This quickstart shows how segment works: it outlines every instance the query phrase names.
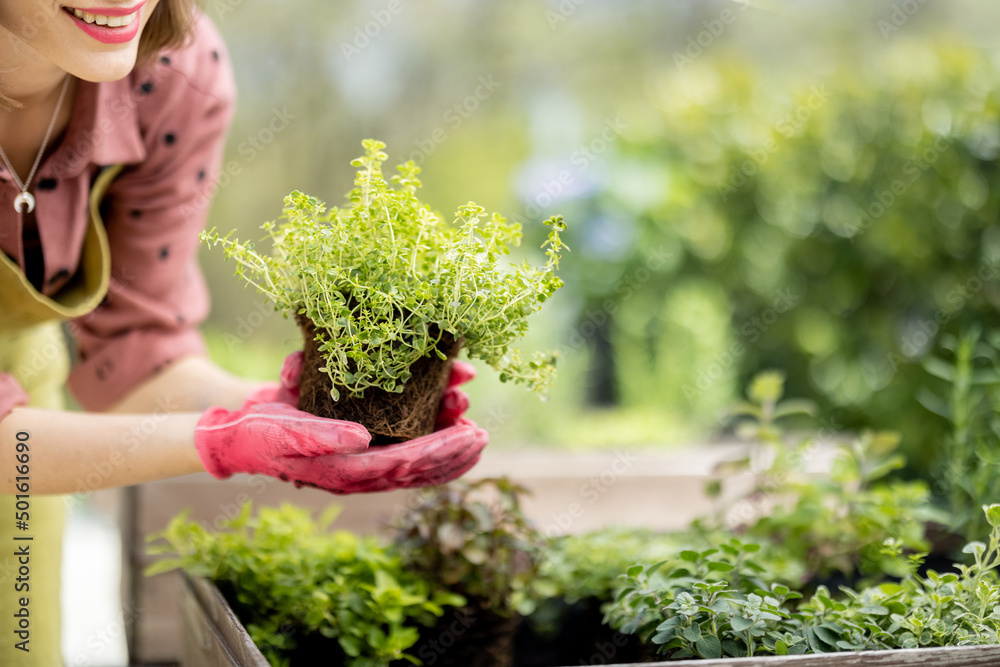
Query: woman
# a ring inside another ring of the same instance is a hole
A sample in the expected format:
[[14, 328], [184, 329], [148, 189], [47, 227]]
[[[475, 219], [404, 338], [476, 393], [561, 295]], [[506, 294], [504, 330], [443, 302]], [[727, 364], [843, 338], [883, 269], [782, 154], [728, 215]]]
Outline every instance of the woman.
[[[2, 0], [0, 8], [0, 336], [0, 602], [0, 665], [59, 665], [59, 569], [64, 502], [57, 494], [88, 491], [203, 471], [222, 479], [238, 472], [259, 473], [341, 494], [443, 483], [473, 467], [487, 441], [487, 433], [460, 416], [468, 402], [456, 385], [473, 376], [468, 365], [456, 365], [434, 435], [368, 452], [369, 435], [362, 425], [313, 417], [294, 409], [300, 355], [287, 359], [280, 384], [257, 385], [229, 375], [206, 360], [196, 325], [207, 315], [207, 292], [195, 260], [198, 232], [205, 222], [204, 202], [218, 171], [224, 139], [234, 108], [235, 88], [226, 50], [215, 28], [185, 0], [36, 0]], [[67, 379], [70, 392], [90, 414], [61, 412], [60, 392]], [[76, 362], [70, 372], [60, 322], [68, 322], [76, 348]]]

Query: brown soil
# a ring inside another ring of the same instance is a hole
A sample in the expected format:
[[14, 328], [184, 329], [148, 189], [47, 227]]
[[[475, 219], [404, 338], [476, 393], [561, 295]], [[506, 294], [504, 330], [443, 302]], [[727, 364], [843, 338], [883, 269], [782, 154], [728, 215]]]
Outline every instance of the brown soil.
[[442, 394], [447, 387], [452, 361], [462, 344], [447, 332], [442, 336], [439, 348], [449, 359], [443, 361], [436, 355], [420, 358], [410, 367], [411, 377], [400, 394], [372, 388], [366, 389], [362, 398], [352, 398], [344, 387], [337, 387], [341, 398], [335, 402], [331, 395], [331, 382], [328, 375], [317, 370], [325, 365], [316, 340], [316, 329], [312, 322], [300, 315], [297, 319], [304, 335], [304, 355], [298, 409], [317, 416], [362, 423], [372, 435], [372, 445], [402, 442], [433, 432]]

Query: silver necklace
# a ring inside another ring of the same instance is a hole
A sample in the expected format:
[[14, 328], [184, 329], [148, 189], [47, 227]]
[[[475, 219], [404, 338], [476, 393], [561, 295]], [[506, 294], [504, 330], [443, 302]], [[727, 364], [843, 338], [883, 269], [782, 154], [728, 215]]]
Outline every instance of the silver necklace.
[[29, 214], [35, 209], [35, 197], [28, 192], [28, 187], [31, 183], [45, 150], [57, 119], [70, 81], [70, 76], [67, 74], [53, 116], [31, 170], [25, 182], [22, 182], [15, 171], [2, 147], [0, 147], [0, 155], [21, 193], [15, 197], [13, 204], [15, 210], [19, 213], [23, 212], [22, 206], [26, 206]]

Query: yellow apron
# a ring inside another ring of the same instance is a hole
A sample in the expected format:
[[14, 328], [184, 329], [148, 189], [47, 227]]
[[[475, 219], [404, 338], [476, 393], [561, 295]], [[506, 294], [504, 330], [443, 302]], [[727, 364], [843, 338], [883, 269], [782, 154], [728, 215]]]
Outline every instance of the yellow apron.
[[[63, 409], [63, 390], [69, 371], [69, 361], [60, 321], [85, 315], [98, 305], [107, 291], [110, 278], [110, 250], [98, 207], [111, 181], [121, 171], [121, 165], [102, 170], [91, 189], [89, 219], [78, 272], [67, 286], [51, 299], [37, 292], [14, 262], [0, 251], [0, 371], [11, 374], [28, 393], [31, 406], [56, 410]], [[60, 573], [62, 555], [62, 537], [69, 496], [41, 495], [29, 491], [27, 530], [17, 530], [15, 523], [17, 495], [0, 495], [0, 666], [60, 667], [63, 663], [61, 648]], [[28, 434], [29, 452], [46, 444], [34, 441]], [[26, 652], [15, 646], [27, 637]], [[28, 557], [14, 555], [27, 547]], [[26, 634], [17, 635], [27, 622]], [[25, 573], [19, 560], [27, 560]], [[15, 443], [0, 443], [4, 447], [14, 447]], [[31, 540], [15, 540], [14, 537], [31, 537]]]

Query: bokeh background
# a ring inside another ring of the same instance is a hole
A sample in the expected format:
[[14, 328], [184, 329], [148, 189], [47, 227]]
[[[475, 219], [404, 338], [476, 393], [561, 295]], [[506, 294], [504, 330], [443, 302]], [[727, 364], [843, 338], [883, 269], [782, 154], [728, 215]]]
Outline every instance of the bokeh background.
[[[523, 257], [539, 260], [544, 217], [561, 212], [569, 224], [563, 288], [537, 317], [525, 348], [560, 350], [560, 375], [548, 402], [499, 380], [485, 367], [471, 387], [471, 416], [492, 431], [492, 447], [664, 445], [719, 438], [727, 426], [719, 417], [755, 371], [773, 367], [786, 372], [788, 394], [816, 400], [830, 430], [898, 429], [916, 466], [930, 462], [946, 424], [919, 402], [927, 374], [921, 363], [947, 335], [977, 323], [987, 330], [1000, 325], [1000, 243], [997, 159], [1000, 148], [1000, 6], [981, 0], [822, 1], [518, 0], [405, 0], [264, 2], [260, 0], [206, 0], [204, 7], [227, 39], [240, 88], [239, 108], [226, 151], [230, 168], [220, 179], [209, 225], [255, 240], [261, 223], [278, 217], [284, 195], [296, 188], [338, 205], [353, 182], [350, 162], [367, 136], [387, 142], [391, 165], [412, 158], [423, 168], [422, 198], [443, 214], [470, 200], [524, 223]], [[205, 328], [216, 360], [249, 377], [274, 378], [284, 355], [301, 344], [298, 330], [234, 277], [219, 251], [203, 248], [202, 263], [213, 293], [213, 312]]]

